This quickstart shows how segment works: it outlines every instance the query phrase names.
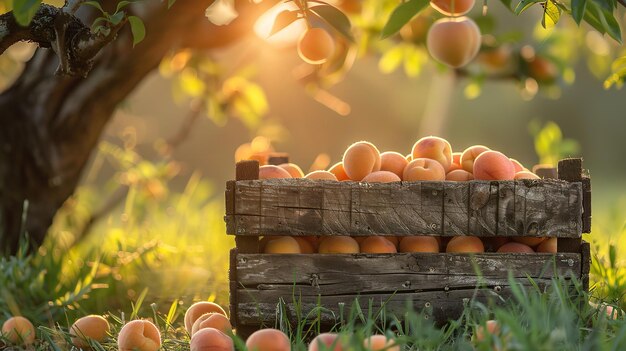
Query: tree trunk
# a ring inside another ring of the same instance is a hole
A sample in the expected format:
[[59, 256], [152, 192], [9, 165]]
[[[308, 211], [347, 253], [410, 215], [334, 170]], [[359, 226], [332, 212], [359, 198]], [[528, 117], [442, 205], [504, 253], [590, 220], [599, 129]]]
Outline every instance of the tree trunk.
[[254, 19], [267, 5], [257, 6], [246, 0], [238, 4], [239, 17], [228, 26], [220, 27], [211, 25], [204, 16], [205, 10], [212, 0], [178, 0], [169, 11], [163, 1], [146, 1], [144, 5], [136, 5], [131, 9], [146, 23], [147, 37], [133, 49], [130, 31], [126, 28], [120, 32], [118, 38], [103, 49], [97, 57], [93, 68], [86, 78], [54, 75], [58, 65], [58, 58], [50, 49], [38, 49], [17, 81], [0, 96], [0, 251], [11, 254], [17, 252], [24, 200], [29, 203], [24, 229], [35, 247], [41, 244], [56, 212], [77, 187], [82, 172], [106, 125], [116, 108], [148, 74], [158, 66], [162, 58], [172, 49], [186, 47], [208, 49], [226, 45], [250, 32]]

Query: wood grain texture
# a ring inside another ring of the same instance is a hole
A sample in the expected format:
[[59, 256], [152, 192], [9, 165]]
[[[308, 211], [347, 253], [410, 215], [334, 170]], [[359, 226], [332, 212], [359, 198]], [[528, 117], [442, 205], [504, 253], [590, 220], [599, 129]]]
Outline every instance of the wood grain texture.
[[[246, 161], [241, 161], [236, 164], [236, 181], [259, 180], [259, 162], [255, 160], [244, 160]], [[259, 253], [259, 237], [235, 237], [235, 244], [239, 253]], [[227, 209], [231, 208], [235, 214], [236, 208], [236, 184], [232, 185], [230, 190], [227, 183], [227, 190], [226, 194], [227, 198], [226, 207]], [[230, 228], [228, 222], [227, 224], [227, 232]]]
[[235, 185], [233, 214], [226, 214], [227, 233], [242, 236], [275, 235], [423, 235], [530, 236], [580, 237], [582, 225], [582, 186], [580, 182], [571, 183], [557, 180], [478, 181], [464, 182], [437, 182], [433, 181], [382, 183], [339, 182], [302, 179], [270, 179], [259, 181], [237, 181]]
[[[570, 182], [576, 182], [576, 184], [581, 184], [581, 201], [583, 200], [582, 187], [582, 175], [583, 171], [582, 164], [582, 159], [578, 158], [568, 158], [568, 159], [559, 160], [557, 169], [558, 179]], [[581, 237], [576, 237], [572, 238], [559, 238], [557, 241], [557, 252], [580, 252], [582, 240]], [[572, 216], [580, 216], [580, 228], [577, 228], [582, 234], [583, 226], [584, 209], [581, 203], [580, 212], [572, 212]], [[574, 218], [571, 222], [574, 223]], [[571, 201], [575, 201], [572, 198]]]

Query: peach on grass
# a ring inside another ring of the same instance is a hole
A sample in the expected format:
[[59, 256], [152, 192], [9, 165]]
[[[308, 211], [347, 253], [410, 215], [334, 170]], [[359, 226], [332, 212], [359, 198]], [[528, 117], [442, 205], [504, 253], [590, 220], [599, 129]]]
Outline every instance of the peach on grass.
[[443, 166], [438, 162], [434, 160], [426, 158], [417, 158], [412, 161], [408, 163], [403, 173], [403, 180], [408, 181], [431, 180], [439, 181], [440, 180], [445, 180], [445, 170]]
[[266, 243], [263, 252], [267, 254], [294, 254], [301, 253], [300, 245], [297, 240], [292, 237], [287, 236], [283, 236], [276, 239], [270, 240]]
[[291, 344], [289, 338], [282, 331], [275, 329], [261, 329], [250, 335], [246, 341], [246, 347], [248, 351], [291, 351]]
[[532, 248], [527, 245], [520, 243], [514, 242], [510, 242], [501, 246], [497, 251], [499, 253], [533, 253], [535, 252]]
[[278, 166], [270, 165], [267, 165], [259, 167], [259, 179], [266, 179], [287, 178], [292, 178], [288, 171]]
[[455, 18], [443, 18], [435, 22], [431, 27], [427, 36], [427, 48], [430, 54], [434, 59], [451, 67], [456, 68], [464, 66], [470, 62], [477, 54], [481, 45], [481, 33], [479, 28], [473, 20], [467, 17], [459, 17]]
[[529, 171], [519, 171], [521, 172], [517, 172], [514, 177], [515, 180], [522, 179], [541, 179], [540, 177], [533, 173]]
[[451, 239], [448, 243], [446, 249], [446, 253], [481, 253], [485, 251], [484, 246], [482, 242], [478, 237], [470, 236], [456, 236]]
[[474, 145], [465, 149], [462, 153], [460, 157], [460, 162], [461, 168], [470, 173], [473, 173], [473, 167], [475, 159], [482, 153], [491, 149], [483, 145]]
[[319, 254], [342, 253], [360, 253], [360, 248], [358, 242], [354, 238], [347, 236], [329, 236], [321, 241], [318, 250]]
[[190, 341], [190, 351], [234, 351], [234, 344], [231, 338], [219, 329], [209, 327], [207, 328], [201, 329], [194, 333]]
[[33, 343], [35, 339], [36, 335], [35, 329], [32, 323], [28, 319], [21, 316], [15, 316], [8, 319], [3, 323], [2, 328], [2, 336], [6, 339], [13, 344], [20, 345], [29, 345]]
[[295, 236], [291, 238], [294, 238], [297, 242], [298, 244], [300, 249], [300, 253], [307, 254], [315, 253], [316, 249], [315, 250], [315, 246], [309, 239], [308, 241], [305, 237]]
[[379, 150], [372, 144], [365, 141], [361, 141], [355, 143], [348, 147], [343, 156], [343, 166], [346, 173], [351, 180], [359, 181], [372, 172], [379, 171], [381, 166], [381, 160]]
[[400, 345], [396, 344], [394, 340], [389, 338], [385, 335], [372, 335], [364, 340], [363, 344], [366, 350], [373, 351], [383, 351], [381, 350], [390, 351], [400, 351]]
[[285, 163], [280, 165], [279, 166], [279, 167], [285, 170], [290, 174], [292, 178], [303, 178], [304, 174], [302, 170], [297, 164], [291, 163]]
[[395, 173], [388, 171], [377, 171], [369, 174], [362, 179], [362, 182], [377, 183], [375, 182], [382, 183], [397, 182], [401, 181], [400, 177], [398, 177]]
[[195, 321], [201, 316], [206, 313], [218, 313], [228, 317], [225, 311], [222, 307], [215, 303], [206, 301], [201, 301], [193, 304], [188, 308], [185, 314], [184, 319], [185, 330], [189, 333], [192, 331], [192, 327]]
[[346, 173], [342, 162], [338, 162], [329, 169], [328, 171], [334, 174], [338, 181], [343, 181], [350, 180], [350, 179]]
[[431, 0], [430, 5], [438, 11], [446, 16], [460, 16], [465, 14], [469, 12], [473, 7], [475, 3], [475, 0]]
[[513, 180], [515, 176], [515, 170], [513, 165], [505, 155], [497, 151], [490, 151], [492, 150], [483, 152], [474, 160], [473, 171], [474, 178], [478, 180]]
[[332, 36], [325, 30], [321, 28], [311, 28], [302, 33], [297, 43], [297, 51], [301, 59], [310, 64], [323, 64], [334, 54], [335, 48], [335, 42]]
[[448, 141], [442, 138], [433, 136], [427, 136], [429, 137], [424, 137], [419, 140], [413, 145], [412, 152], [413, 160], [424, 158], [434, 160], [440, 163], [444, 169], [444, 173], [448, 171], [452, 163], [452, 148]]
[[365, 239], [360, 245], [360, 253], [396, 253], [397, 251], [396, 246], [390, 241], [386, 239], [382, 236], [370, 236]]
[[486, 339], [487, 338], [487, 334], [491, 335], [496, 336], [500, 334], [500, 327], [499, 323], [495, 320], [489, 320], [487, 321], [486, 321], [485, 325], [480, 325], [477, 327], [475, 337], [476, 341], [482, 341]]
[[536, 249], [536, 252], [541, 253], [556, 253], [557, 251], [557, 244], [558, 240], [556, 237], [552, 237], [545, 240], [538, 245]]
[[118, 345], [119, 351], [155, 351], [161, 348], [161, 339], [159, 330], [154, 324], [146, 320], [134, 320], [125, 324], [120, 331], [118, 337]]
[[431, 236], [407, 236], [402, 238], [399, 245], [399, 251], [404, 253], [409, 252], [422, 252], [439, 253], [439, 243], [435, 237]]
[[446, 174], [446, 176], [445, 180], [452, 181], [467, 181], [472, 180], [474, 179], [473, 174], [462, 169], [456, 169]]
[[191, 334], [192, 336], [202, 329], [209, 328], [213, 328], [218, 330], [226, 334], [232, 333], [232, 326], [228, 318], [220, 313], [210, 312], [202, 315], [193, 323]]
[[409, 161], [401, 154], [396, 152], [388, 151], [389, 152], [384, 152], [380, 154], [381, 160], [381, 164], [380, 171], [387, 171], [395, 173], [400, 179], [403, 174], [404, 169]]
[[512, 240], [516, 242], [524, 244], [531, 247], [535, 247], [537, 246], [547, 239], [546, 237], [536, 237], [524, 236], [518, 237], [520, 236], [516, 237], [511, 237]]
[[336, 176], [332, 173], [328, 171], [322, 170], [318, 170], [307, 174], [304, 178], [306, 179], [317, 180], [332, 180], [337, 181], [337, 180]]
[[335, 333], [321, 333], [313, 339], [310, 343], [308, 347], [308, 351], [343, 351], [343, 346], [340, 339], [339, 335]]
[[89, 315], [80, 318], [74, 322], [70, 329], [71, 340], [73, 345], [79, 348], [89, 348], [89, 339], [101, 342], [106, 338], [110, 330], [110, 325], [106, 319], [99, 315]]

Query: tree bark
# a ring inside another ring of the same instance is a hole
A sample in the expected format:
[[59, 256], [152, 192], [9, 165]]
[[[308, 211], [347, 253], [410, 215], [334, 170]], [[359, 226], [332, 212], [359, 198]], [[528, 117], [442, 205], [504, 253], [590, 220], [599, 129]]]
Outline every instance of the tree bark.
[[[23, 203], [26, 199], [29, 203], [24, 229], [35, 247], [41, 245], [56, 212], [77, 187], [82, 172], [106, 125], [116, 108], [148, 74], [158, 66], [162, 58], [172, 49], [185, 47], [209, 49], [227, 45], [252, 32], [253, 21], [268, 5], [266, 0], [257, 6], [246, 0], [238, 2], [239, 17], [229, 25], [220, 27], [210, 24], [203, 13], [213, 0], [178, 0], [169, 11], [163, 1], [147, 1], [140, 5], [134, 5], [130, 9], [144, 20], [147, 30], [147, 37], [133, 49], [131, 34], [127, 27], [120, 31], [116, 40], [108, 44], [96, 57], [93, 67], [86, 78], [54, 74], [59, 66], [58, 56], [50, 49], [38, 49], [16, 82], [0, 96], [0, 252], [14, 254], [18, 248]], [[78, 18], [87, 18], [87, 11], [80, 10]], [[117, 1], [109, 1], [113, 7]]]

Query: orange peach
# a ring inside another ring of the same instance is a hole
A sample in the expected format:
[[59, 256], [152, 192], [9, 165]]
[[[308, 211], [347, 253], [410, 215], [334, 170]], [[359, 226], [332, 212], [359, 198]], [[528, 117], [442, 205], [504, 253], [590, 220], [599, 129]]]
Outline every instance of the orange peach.
[[292, 237], [287, 236], [283, 236], [273, 240], [268, 241], [265, 245], [263, 252], [267, 254], [293, 254], [302, 253], [298, 241]]
[[518, 180], [519, 179], [540, 179], [540, 177], [533, 173], [529, 171], [520, 171], [515, 174], [514, 179]]
[[303, 178], [304, 174], [302, 170], [297, 164], [291, 163], [285, 163], [280, 165], [279, 166], [279, 167], [285, 170], [290, 174], [292, 178]]
[[473, 167], [475, 159], [482, 153], [491, 150], [487, 147], [482, 145], [475, 145], [467, 148], [463, 151], [460, 157], [460, 164], [462, 168], [469, 173], [473, 173]]
[[379, 171], [381, 166], [381, 160], [379, 151], [374, 145], [368, 142], [363, 141], [352, 144], [346, 151], [343, 156], [343, 164], [345, 172], [351, 180], [359, 181], [372, 172]]
[[338, 162], [329, 169], [329, 172], [333, 173], [337, 179], [338, 181], [342, 181], [351, 180], [345, 172], [345, 170], [343, 166], [343, 162]]
[[222, 307], [215, 303], [206, 301], [201, 301], [193, 304], [188, 308], [185, 314], [184, 319], [185, 330], [189, 333], [191, 332], [193, 324], [199, 317], [206, 313], [219, 313], [227, 317], [227, 315], [225, 311]]
[[544, 237], [538, 237], [523, 236], [519, 237], [511, 237], [512, 240], [516, 242], [521, 243], [534, 248], [540, 244], [548, 238]]
[[190, 351], [234, 351], [234, 344], [231, 338], [223, 332], [215, 328], [207, 327], [209, 328], [204, 328], [194, 333], [190, 341]]
[[320, 243], [318, 251], [320, 254], [341, 253], [360, 253], [359, 243], [353, 238], [348, 236], [330, 236], [323, 239]]
[[499, 335], [500, 333], [500, 328], [499, 323], [495, 320], [487, 320], [485, 326], [481, 325], [477, 327], [475, 337], [477, 342], [478, 341], [482, 341], [486, 339], [486, 337], [487, 333], [491, 335]]
[[145, 320], [134, 320], [125, 324], [120, 331], [118, 337], [118, 345], [119, 351], [155, 351], [161, 348], [161, 337], [158, 329], [152, 322]]
[[310, 243], [314, 250], [317, 250], [320, 241], [320, 237], [314, 235], [311, 235], [307, 236], [302, 236], [300, 237], [306, 240]]
[[448, 169], [448, 173], [454, 170], [461, 169], [462, 169], [461, 164], [460, 158], [462, 154], [461, 152], [453, 152], [452, 155], [452, 162], [450, 168]]
[[291, 344], [289, 338], [282, 331], [275, 329], [261, 329], [250, 335], [246, 341], [246, 347], [248, 351], [291, 351]]
[[400, 239], [396, 236], [384, 236], [385, 239], [389, 241], [395, 246], [397, 247], [399, 243]]
[[344, 348], [341, 342], [338, 334], [334, 333], [321, 333], [313, 339], [310, 343], [308, 347], [308, 351], [318, 351], [322, 350], [329, 351], [343, 351]]
[[511, 241], [508, 237], [506, 237], [496, 236], [498, 237], [483, 237], [481, 238], [485, 247], [485, 251], [491, 252], [495, 252], [503, 245]]
[[558, 76], [559, 72], [558, 68], [556, 64], [550, 60], [542, 57], [536, 56], [528, 62], [528, 72], [530, 77], [534, 78], [537, 82], [542, 83], [550, 84], [554, 82]]
[[520, 162], [515, 159], [511, 158], [510, 157], [510, 161], [513, 163], [514, 167], [516, 173], [527, 170]]
[[306, 179], [317, 180], [332, 180], [337, 181], [337, 180], [336, 176], [332, 173], [328, 171], [321, 170], [317, 170], [307, 174], [304, 178]]
[[332, 57], [335, 51], [335, 42], [331, 35], [325, 30], [321, 28], [311, 28], [302, 33], [297, 43], [297, 50], [301, 59], [310, 64], [322, 64]]
[[468, 172], [463, 169], [457, 169], [452, 171], [447, 174], [445, 180], [452, 181], [466, 181], [473, 180], [474, 178], [472, 173]]
[[291, 237], [296, 240], [298, 244], [300, 249], [300, 253], [307, 254], [315, 253], [316, 250], [314, 245], [311, 241], [306, 239], [306, 238], [298, 236]]
[[486, 151], [482, 153], [475, 159], [473, 167], [473, 174], [475, 179], [480, 180], [513, 180], [515, 176], [515, 172], [513, 164], [510, 161], [508, 157], [501, 153], [496, 151]]
[[377, 171], [369, 174], [362, 179], [362, 182], [366, 182], [373, 183], [377, 182], [382, 183], [397, 182], [401, 181], [400, 177], [398, 177], [395, 173], [388, 171]]
[[405, 168], [409, 161], [402, 155], [396, 152], [388, 152], [384, 152], [380, 155], [381, 159], [381, 171], [387, 171], [395, 173], [400, 179], [403, 175], [404, 168]]
[[475, 0], [431, 0], [430, 5], [435, 9], [446, 16], [460, 16], [465, 14], [469, 12], [473, 7], [475, 3]]
[[481, 45], [481, 33], [479, 28], [471, 18], [465, 17], [458, 17], [454, 18], [443, 18], [438, 20], [431, 26], [427, 35], [427, 48], [431, 56], [436, 60], [451, 67], [456, 68], [464, 66], [474, 59], [478, 53]]
[[433, 180], [445, 180], [445, 170], [443, 166], [438, 162], [434, 160], [426, 158], [416, 158], [407, 165], [403, 173], [402, 179], [406, 181]]
[[368, 237], [366, 236], [353, 236], [350, 238], [353, 238], [359, 245]]
[[558, 239], [556, 237], [552, 237], [545, 240], [538, 245], [536, 249], [536, 252], [545, 253], [556, 253], [557, 251], [557, 243]]
[[110, 325], [106, 319], [99, 315], [89, 315], [78, 319], [73, 324], [70, 329], [71, 340], [73, 345], [79, 348], [89, 348], [89, 339], [101, 342], [106, 338], [108, 333], [110, 330]]
[[442, 138], [431, 136], [422, 138], [415, 143], [412, 149], [413, 160], [421, 158], [425, 158], [437, 161], [444, 167], [444, 173], [446, 173], [452, 164], [452, 149], [448, 141]]
[[535, 252], [532, 248], [527, 245], [515, 242], [510, 242], [501, 246], [497, 251], [499, 253], [533, 253]]
[[209, 328], [213, 328], [218, 330], [226, 334], [232, 333], [232, 326], [228, 318], [222, 314], [218, 313], [210, 312], [212, 313], [206, 313], [200, 316], [193, 324], [191, 334], [192, 336], [202, 329]]
[[405, 157], [408, 163], [409, 162], [413, 160], [413, 155], [411, 154], [406, 155]]
[[397, 251], [395, 245], [388, 240], [381, 236], [370, 236], [365, 239], [360, 245], [360, 253], [396, 253]]
[[2, 336], [7, 340], [13, 344], [20, 345], [29, 345], [33, 343], [37, 334], [33, 325], [28, 319], [21, 316], [15, 316], [8, 319], [3, 323], [2, 328]]
[[267, 165], [259, 167], [259, 179], [265, 179], [286, 178], [292, 178], [288, 171], [278, 166], [270, 165]]
[[478, 237], [470, 236], [458, 236], [452, 238], [447, 245], [446, 250], [447, 253], [481, 253], [485, 251], [484, 246], [482, 242]]
[[439, 243], [435, 237], [431, 236], [408, 236], [401, 239], [399, 246], [399, 252], [422, 252], [439, 253]]
[[383, 351], [381, 350], [390, 351], [400, 351], [400, 345], [396, 344], [393, 339], [389, 339], [384, 335], [373, 335], [368, 338], [364, 340], [364, 346], [366, 350], [373, 351]]

